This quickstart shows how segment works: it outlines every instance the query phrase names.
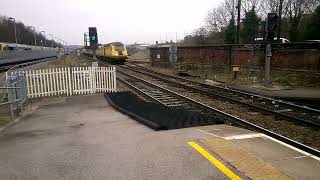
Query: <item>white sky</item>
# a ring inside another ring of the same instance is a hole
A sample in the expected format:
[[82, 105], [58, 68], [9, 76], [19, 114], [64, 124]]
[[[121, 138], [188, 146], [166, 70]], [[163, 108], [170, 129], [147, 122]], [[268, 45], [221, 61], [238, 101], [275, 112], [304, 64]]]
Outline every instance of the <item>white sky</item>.
[[89, 26], [97, 26], [99, 43], [106, 43], [114, 41], [120, 41], [126, 43], [153, 43], [157, 40], [171, 39], [175, 41], [176, 31], [179, 39], [183, 38], [184, 33], [190, 33], [195, 29], [204, 24], [204, 19], [209, 9], [218, 5], [223, 0], [26, 0], [1, 0], [0, 14], [8, 16], [15, 17], [17, 21], [21, 21], [28, 25], [35, 26], [37, 31], [45, 30], [47, 35], [50, 33], [63, 39], [70, 44], [83, 44], [83, 33], [88, 31]]

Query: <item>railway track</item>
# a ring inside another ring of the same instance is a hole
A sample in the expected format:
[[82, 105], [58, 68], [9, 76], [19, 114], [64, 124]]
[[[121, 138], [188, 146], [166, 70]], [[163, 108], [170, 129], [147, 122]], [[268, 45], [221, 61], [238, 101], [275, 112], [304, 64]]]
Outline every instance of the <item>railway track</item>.
[[128, 66], [120, 66], [132, 71], [146, 75], [154, 78], [159, 79], [168, 83], [175, 84], [181, 87], [185, 88], [208, 95], [214, 97], [229, 101], [229, 102], [236, 103], [249, 107], [254, 110], [266, 113], [279, 118], [285, 119], [317, 128], [320, 128], [320, 110], [315, 109], [304, 106], [294, 104], [289, 102], [278, 100], [271, 98], [253, 94], [237, 90], [226, 87], [216, 86], [209, 85], [192, 80], [172, 75], [165, 74], [153, 71], [153, 70], [140, 66], [135, 65]]
[[[243, 109], [242, 106], [237, 106], [227, 103], [230, 107], [225, 108], [225, 105], [220, 105], [221, 101], [217, 101], [217, 98], [213, 98], [207, 94], [202, 93], [198, 91], [195, 91], [185, 86], [180, 86], [184, 83], [185, 78], [175, 79], [176, 83], [166, 81], [164, 84], [164, 80], [156, 76], [152, 76], [146, 72], [140, 72], [137, 68], [149, 70], [141, 67], [136, 68], [137, 72], [124, 67], [118, 65], [117, 72], [117, 79], [135, 92], [153, 101], [160, 103], [160, 96], [169, 97], [175, 101], [179, 101], [184, 106], [192, 110], [196, 110], [218, 116], [226, 120], [227, 124], [236, 124], [242, 127], [266, 134], [274, 138], [298, 148], [318, 157], [320, 157], [320, 136], [319, 129], [307, 123], [308, 127], [298, 125], [289, 121], [283, 121], [282, 119], [268, 115], [262, 115], [256, 112], [250, 112], [247, 107]], [[157, 73], [163, 77], [169, 77], [168, 76], [161, 73]], [[152, 92], [148, 91], [147, 86], [152, 87]], [[186, 79], [186, 81], [189, 81], [193, 83], [199, 83], [194, 81]], [[106, 65], [106, 62], [100, 61], [102, 64]], [[259, 97], [261, 96], [254, 95], [254, 97]], [[158, 90], [161, 92], [159, 96]], [[310, 108], [312, 112], [315, 110]], [[238, 112], [234, 111], [238, 108]], [[226, 101], [221, 102], [225, 103]]]
[[184, 101], [182, 101], [167, 93], [163, 91], [153, 87], [147, 86], [139, 81], [130, 79], [123, 77], [117, 77], [118, 80], [122, 83], [128, 86], [148, 98], [165, 106], [169, 107], [188, 106], [188, 103]]
[[[120, 82], [125, 84], [131, 88], [136, 92], [157, 102], [161, 103], [157, 97], [159, 91], [161, 94], [171, 98], [176, 102], [178, 102], [183, 106], [187, 106], [193, 110], [197, 109], [217, 115], [225, 119], [233, 124], [237, 124], [244, 127], [263, 133], [277, 139], [316, 156], [320, 157], [320, 151], [314, 148], [289, 138], [285, 136], [267, 129], [256, 124], [243, 119], [237, 116], [220, 110], [211, 106], [206, 103], [200, 102], [181, 93], [167, 88], [155, 83], [134, 75], [118, 68], [117, 70], [118, 74], [117, 77]], [[153, 92], [157, 92], [155, 97]]]

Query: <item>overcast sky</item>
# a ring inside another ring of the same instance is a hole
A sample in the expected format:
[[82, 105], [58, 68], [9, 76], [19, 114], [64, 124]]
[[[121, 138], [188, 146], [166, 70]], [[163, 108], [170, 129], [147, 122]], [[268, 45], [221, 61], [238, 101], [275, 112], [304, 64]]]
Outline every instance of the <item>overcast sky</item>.
[[13, 17], [18, 21], [22, 21], [27, 25], [35, 26], [38, 31], [45, 30], [47, 34], [51, 33], [57, 36], [71, 44], [83, 44], [83, 33], [88, 31], [88, 26], [95, 26], [98, 30], [99, 43], [106, 43], [114, 41], [120, 41], [126, 43], [153, 43], [157, 40], [171, 39], [175, 41], [176, 31], [178, 35], [178, 39], [183, 37], [184, 33], [191, 33], [193, 29], [197, 28], [204, 24], [204, 19], [209, 9], [218, 5], [223, 0], [29, 0], [25, 1], [17, 0], [1, 0], [0, 14]]

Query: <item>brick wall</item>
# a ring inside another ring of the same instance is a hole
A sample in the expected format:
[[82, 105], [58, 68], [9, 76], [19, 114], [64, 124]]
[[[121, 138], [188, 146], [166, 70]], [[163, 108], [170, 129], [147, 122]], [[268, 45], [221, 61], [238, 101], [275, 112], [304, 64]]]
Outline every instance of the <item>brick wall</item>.
[[[178, 63], [195, 63], [215, 65], [231, 65], [250, 66], [255, 65], [259, 67], [263, 67], [265, 58], [264, 49], [243, 48], [227, 46], [204, 46], [200, 47], [197, 47], [178, 47], [177, 55], [178, 57]], [[273, 49], [272, 55], [272, 67], [277, 68], [295, 69], [320, 70], [320, 49], [303, 49], [281, 48], [279, 49]], [[169, 60], [169, 52], [167, 47], [160, 47], [156, 48], [150, 48], [150, 58], [152, 66], [160, 66], [167, 67], [171, 66]]]

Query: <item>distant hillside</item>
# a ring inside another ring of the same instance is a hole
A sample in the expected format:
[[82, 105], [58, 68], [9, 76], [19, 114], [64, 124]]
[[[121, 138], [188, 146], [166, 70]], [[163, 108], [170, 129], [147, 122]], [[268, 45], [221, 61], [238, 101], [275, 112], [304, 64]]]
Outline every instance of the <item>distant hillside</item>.
[[69, 48], [67, 49], [74, 50], [84, 47], [81, 45], [68, 45], [67, 47]]

